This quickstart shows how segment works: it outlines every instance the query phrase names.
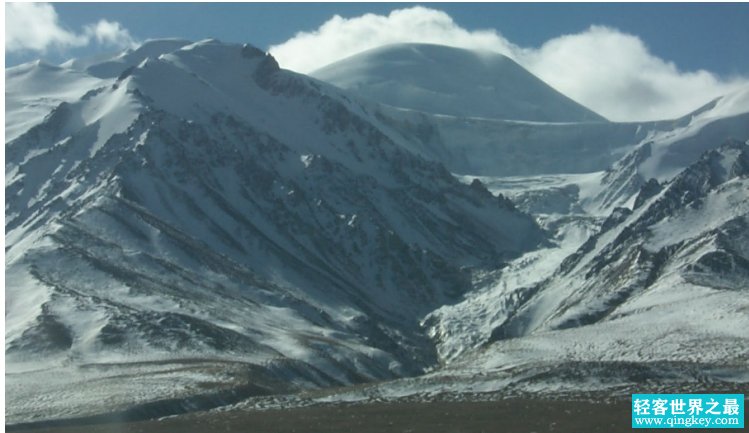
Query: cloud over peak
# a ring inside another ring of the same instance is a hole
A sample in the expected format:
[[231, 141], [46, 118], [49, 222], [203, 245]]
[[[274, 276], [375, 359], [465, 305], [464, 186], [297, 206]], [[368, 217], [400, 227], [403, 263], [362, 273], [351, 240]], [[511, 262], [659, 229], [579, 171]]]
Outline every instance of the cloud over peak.
[[65, 49], [85, 46], [93, 42], [102, 45], [123, 48], [135, 46], [135, 42], [128, 30], [122, 27], [120, 23], [108, 21], [103, 19], [96, 23], [86, 25], [81, 33], [77, 33], [63, 27], [53, 6], [48, 3], [6, 3], [6, 52], [33, 51], [44, 52], [50, 49]]
[[606, 26], [594, 25], [582, 32], [553, 38], [537, 48], [529, 48], [516, 45], [493, 29], [469, 30], [462, 28], [445, 12], [425, 7], [416, 7], [394, 10], [388, 15], [367, 14], [352, 18], [333, 17], [312, 32], [301, 32], [286, 42], [270, 47], [269, 51], [277, 58], [282, 67], [304, 73], [308, 73], [328, 64], [366, 50], [387, 44], [410, 42], [433, 43], [463, 48], [494, 51], [512, 58], [556, 89], [611, 120], [624, 121], [655, 120], [682, 116], [715, 98], [749, 84], [746, 78], [725, 80], [707, 71], [680, 72], [677, 66], [652, 54], [640, 38]]
[[685, 72], [678, 69], [676, 65], [652, 54], [640, 38], [609, 27], [593, 25], [582, 33], [561, 36], [550, 40], [537, 49], [526, 50], [517, 58], [521, 64], [559, 90], [612, 120], [655, 120], [682, 116], [717, 97], [736, 90], [740, 86], [748, 84], [747, 80], [738, 79], [725, 81], [706, 71]]
[[388, 44], [408, 42], [433, 43], [458, 47], [498, 51], [508, 55], [519, 48], [511, 44], [494, 30], [480, 30], [472, 32], [459, 27], [447, 13], [425, 7], [418, 6], [410, 8], [394, 10], [388, 16], [368, 14], [353, 18], [345, 18], [335, 15], [313, 32], [300, 32], [291, 39], [281, 44], [270, 47], [269, 51], [277, 58], [285, 68], [304, 73], [308, 73], [325, 65], [366, 50]]

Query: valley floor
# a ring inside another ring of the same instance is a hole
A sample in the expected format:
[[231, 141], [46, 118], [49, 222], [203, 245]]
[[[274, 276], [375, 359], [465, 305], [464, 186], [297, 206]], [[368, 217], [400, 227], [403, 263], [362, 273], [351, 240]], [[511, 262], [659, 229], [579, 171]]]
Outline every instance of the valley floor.
[[490, 432], [512, 433], [517, 432], [631, 432], [629, 399], [612, 402], [568, 401], [516, 398], [496, 401], [452, 402], [424, 402], [374, 403], [348, 405], [332, 405], [259, 411], [255, 410], [238, 410], [195, 413], [153, 421], [17, 430], [32, 433], [184, 433], [225, 432], [282, 433], [301, 432], [308, 433], [427, 432], [431, 433]]

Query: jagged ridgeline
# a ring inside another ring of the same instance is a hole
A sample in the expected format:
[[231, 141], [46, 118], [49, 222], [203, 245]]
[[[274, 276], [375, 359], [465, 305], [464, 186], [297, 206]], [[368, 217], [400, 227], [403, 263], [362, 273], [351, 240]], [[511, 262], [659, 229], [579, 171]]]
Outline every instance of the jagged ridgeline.
[[332, 64], [309, 77], [283, 70], [271, 56], [254, 47], [215, 41], [157, 40], [104, 60], [72, 60], [59, 66], [35, 62], [6, 69], [6, 415], [9, 423], [109, 414], [120, 419], [150, 418], [235, 403], [248, 397], [316, 389], [314, 401], [435, 396], [444, 393], [548, 394], [612, 395], [645, 383], [678, 390], [730, 388], [747, 383], [749, 234], [749, 88], [740, 88], [679, 119], [650, 122], [611, 123], [551, 88], [505, 56], [416, 43], [382, 47]]
[[51, 79], [61, 75], [80, 96], [60, 103], [34, 125], [6, 143], [6, 305], [8, 370], [31, 368], [38, 363], [66, 370], [103, 363], [129, 364], [186, 359], [217, 359], [260, 366], [284, 386], [322, 386], [417, 374], [438, 362], [432, 344], [419, 328], [419, 318], [438, 306], [456, 300], [471, 287], [472, 270], [495, 268], [544, 242], [546, 236], [531, 217], [478, 184], [470, 186], [458, 182], [441, 164], [413, 155], [373, 121], [366, 108], [329, 85], [280, 69], [272, 57], [255, 48], [210, 40], [193, 44], [182, 41], [156, 41], [103, 63], [66, 68], [24, 64], [11, 72], [10, 89], [17, 80], [31, 86], [35, 73]]

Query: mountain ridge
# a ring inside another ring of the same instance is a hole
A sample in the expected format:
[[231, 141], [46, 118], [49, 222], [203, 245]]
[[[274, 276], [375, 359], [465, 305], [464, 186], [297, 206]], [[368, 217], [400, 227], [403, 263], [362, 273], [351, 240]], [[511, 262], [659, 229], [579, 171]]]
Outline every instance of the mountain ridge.
[[[728, 95], [679, 120], [638, 124], [606, 122], [552, 123], [440, 116], [383, 106], [319, 80], [281, 69], [273, 57], [252, 46], [210, 40], [158, 42], [103, 60], [59, 67], [38, 63], [6, 71], [9, 121], [15, 132], [6, 142], [6, 376], [9, 422], [78, 417], [189, 400], [209, 388], [219, 394], [280, 393], [406, 378], [365, 387], [378, 396], [474, 391], [552, 393], [562, 389], [630, 386], [639, 378], [700, 380], [700, 368], [710, 380], [743, 380], [742, 287], [747, 277], [747, 151], [746, 94]], [[716, 336], [707, 355], [694, 351], [702, 337]], [[335, 401], [363, 389], [354, 387], [323, 397]], [[741, 140], [720, 146], [729, 131]], [[642, 324], [653, 322], [659, 329], [644, 333]], [[704, 331], [690, 323], [714, 323]], [[58, 76], [59, 86], [43, 87]]]
[[549, 122], [597, 122], [605, 119], [553, 89], [509, 58], [497, 53], [475, 51], [438, 45], [409, 43], [389, 45], [372, 49], [341, 60], [312, 72], [311, 76], [355, 92], [379, 102], [397, 107], [456, 116]]
[[[187, 369], [174, 389], [118, 382], [117, 375], [142, 368], [146, 377], [158, 373], [161, 365], [195, 358], [252, 365], [263, 384], [275, 383], [276, 391], [345, 384], [417, 374], [436, 362], [432, 345], [420, 329], [418, 317], [470, 289], [470, 273], [484, 267], [495, 267], [544, 241], [547, 235], [532, 218], [479, 185], [463, 185], [440, 164], [415, 157], [366, 116], [363, 108], [331, 86], [278, 68], [275, 59], [252, 46], [206, 40], [150, 57], [108, 79], [99, 80], [77, 100], [59, 103], [42, 121], [6, 144], [6, 324], [10, 420], [23, 420], [36, 397], [20, 390], [29, 385], [28, 371], [46, 371], [59, 377], [37, 385], [62, 403], [42, 408], [47, 417], [59, 417], [72, 409], [77, 416], [103, 409], [85, 390], [90, 366], [118, 364], [116, 371], [98, 370], [97, 380], [115, 390], [134, 386], [145, 401], [184, 392], [202, 379], [205, 362]], [[210, 375], [218, 387], [234, 381]]]

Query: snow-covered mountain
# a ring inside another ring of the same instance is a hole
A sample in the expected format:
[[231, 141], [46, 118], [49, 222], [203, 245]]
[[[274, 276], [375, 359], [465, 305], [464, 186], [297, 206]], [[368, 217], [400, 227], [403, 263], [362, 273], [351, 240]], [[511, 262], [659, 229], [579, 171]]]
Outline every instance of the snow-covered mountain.
[[40, 60], [9, 68], [5, 70], [6, 88], [5, 101], [6, 105], [5, 126], [6, 142], [10, 141], [37, 124], [58, 105], [63, 102], [79, 99], [89, 89], [97, 84], [99, 80], [80, 71], [48, 64]]
[[600, 194], [595, 200], [606, 208], [628, 203], [630, 207], [638, 191], [651, 179], [662, 182], [671, 178], [699, 158], [702, 153], [715, 148], [715, 143], [720, 143], [728, 139], [743, 141], [749, 139], [749, 86], [730, 94], [724, 95], [691, 114], [675, 121], [671, 129], [652, 129], [638, 145], [620, 160], [607, 169], [601, 180], [603, 186], [600, 190]]
[[37, 62], [6, 69], [6, 414], [9, 423], [93, 414], [128, 408], [152, 415], [233, 402], [248, 396], [409, 377], [333, 395], [332, 401], [368, 388], [375, 397], [444, 392], [546, 392], [612, 389], [646, 380], [678, 380], [697, 389], [704, 383], [748, 383], [745, 288], [749, 286], [749, 92], [727, 95], [680, 119], [642, 123], [610, 123], [569, 100], [501, 56], [420, 44], [390, 46], [348, 59], [316, 73], [349, 90], [281, 69], [272, 57], [251, 46], [206, 41], [158, 40], [108, 58], [69, 61], [59, 67]]
[[[460, 303], [444, 306], [429, 315], [424, 322], [438, 342], [440, 357], [451, 366], [418, 385], [429, 388], [454, 374], [462, 376], [464, 389], [494, 390], [518, 386], [520, 390], [553, 391], [564, 381], [567, 391], [635, 385], [640, 379], [683, 381], [696, 388], [701, 380], [747, 383], [746, 343], [743, 289], [749, 286], [745, 265], [749, 192], [746, 168], [749, 138], [749, 108], [745, 90], [725, 96], [678, 120], [649, 123], [647, 132], [630, 151], [606, 170], [582, 174], [554, 174], [509, 177], [463, 176], [465, 182], [479, 178], [491, 190], [511, 197], [518, 207], [532, 213], [555, 237], [552, 245], [524, 255], [496, 274], [488, 273]], [[703, 339], [712, 339], [704, 351], [698, 343]], [[698, 324], [711, 322], [709, 330], [700, 330]]]
[[[312, 73], [315, 77], [385, 105], [371, 108], [382, 124], [410, 137], [411, 150], [427, 158], [442, 162], [454, 173], [478, 176], [520, 176], [598, 172], [609, 169], [624, 156], [649, 142], [655, 144], [655, 156], [647, 165], [657, 164], [666, 148], [670, 153], [663, 163], [672, 165], [668, 171], [661, 170], [663, 176], [672, 177], [695, 160], [706, 149], [727, 138], [749, 137], [749, 105], [746, 88], [717, 99], [681, 118], [647, 122], [608, 122], [557, 92], [511, 60], [499, 54], [426, 44], [396, 44], [373, 49], [336, 62]], [[643, 166], [645, 180], [656, 176], [653, 167]], [[631, 197], [642, 184], [638, 183], [626, 191]], [[613, 204], [613, 196], [602, 200]]]
[[[417, 378], [401, 380], [345, 393], [339, 399], [398, 398], [402, 396], [447, 393], [477, 393], [573, 395], [589, 392], [623, 396], [643, 388], [677, 391], [705, 389], [743, 390], [749, 382], [749, 333], [747, 288], [749, 280], [749, 144], [732, 140], [707, 152], [697, 161], [665, 184], [650, 184], [641, 190], [634, 209], [617, 208], [594, 234], [570, 255], [565, 255], [565, 246], [529, 253], [495, 275], [485, 275], [485, 282], [458, 304], [441, 307], [424, 320], [436, 340], [445, 367]], [[574, 246], [576, 236], [565, 237]]]
[[[208, 40], [192, 44], [154, 41], [105, 63], [62, 67], [32, 64], [8, 70], [8, 93], [20, 102], [7, 110], [23, 110], [23, 99], [59, 95], [59, 103], [31, 128], [22, 128], [6, 144], [6, 368], [8, 421], [77, 415], [190, 392], [206, 381], [227, 387], [248, 381], [274, 391], [310, 386], [325, 386], [417, 374], [437, 362], [433, 346], [420, 327], [419, 319], [438, 306], [453, 302], [471, 287], [471, 274], [480, 269], [493, 269], [544, 242], [546, 236], [531, 217], [477, 183], [465, 186], [442, 166], [413, 155], [380, 128], [363, 107], [336, 88], [278, 68], [274, 59], [253, 47]], [[50, 76], [71, 77], [64, 93], [58, 88], [45, 89]], [[102, 399], [90, 388], [93, 382], [122, 399]], [[163, 375], [176, 377], [171, 386], [157, 386]], [[228, 372], [254, 370], [251, 380]], [[121, 380], [137, 375], [139, 382]]]
[[[662, 163], [672, 165], [668, 171], [663, 170], [663, 176], [673, 176], [692, 162], [706, 149], [728, 138], [749, 138], [749, 104], [745, 98], [749, 89], [745, 88], [715, 100], [703, 107], [678, 119], [648, 122], [533, 122], [437, 115], [385, 106], [373, 109], [381, 123], [411, 138], [412, 151], [445, 164], [452, 172], [469, 175], [498, 177], [561, 174], [580, 174], [609, 170], [625, 156], [649, 142], [659, 149], [658, 156], [668, 148], [671, 153]], [[639, 185], [628, 192], [635, 195]], [[642, 175], [650, 175], [651, 169]]]
[[[444, 105], [414, 107], [380, 92], [380, 82], [362, 71], [377, 70], [377, 61], [351, 59], [330, 67], [341, 75], [317, 76], [395, 107], [381, 107], [377, 118], [396, 130], [417, 138], [413, 151], [444, 164], [468, 183], [478, 179], [491, 190], [511, 197], [518, 207], [533, 214], [554, 236], [552, 244], [526, 254], [501, 270], [476, 276], [475, 289], [457, 303], [443, 306], [428, 315], [423, 322], [435, 340], [440, 358], [450, 368], [430, 374], [417, 384], [385, 386], [377, 391], [400, 393], [433, 391], [451, 381], [454, 391], [474, 389], [496, 390], [541, 374], [549, 380], [535, 380], [524, 389], [554, 388], [555, 374], [576, 376], [572, 389], [589, 379], [584, 370], [591, 369], [605, 383], [609, 378], [616, 386], [635, 383], [637, 374], [695, 380], [703, 373], [716, 380], [745, 380], [747, 372], [740, 360], [747, 354], [733, 346], [746, 347], [745, 338], [737, 331], [746, 325], [739, 313], [746, 303], [736, 302], [736, 291], [712, 296], [728, 280], [734, 290], [749, 285], [740, 254], [717, 255], [709, 247], [672, 257], [661, 251], [650, 251], [648, 236], [607, 239], [609, 249], [619, 251], [622, 257], [594, 259], [587, 269], [569, 267], [616, 226], [627, 233], [626, 218], [666, 185], [670, 190], [705, 197], [687, 205], [690, 209], [708, 201], [698, 222], [682, 216], [686, 209], [670, 209], [649, 221], [664, 231], [660, 247], [676, 249], [685, 243], [708, 243], [705, 239], [723, 230], [721, 248], [726, 248], [727, 240], [746, 238], [745, 220], [748, 195], [743, 170], [731, 168], [737, 152], [744, 156], [749, 133], [749, 88], [724, 96], [679, 119], [631, 123], [599, 122], [534, 122], [492, 118], [437, 114]], [[696, 353], [697, 341], [707, 336], [693, 324], [715, 319], [710, 313], [701, 318], [699, 293], [707, 293], [721, 325], [709, 329], [717, 337], [710, 356]], [[654, 351], [654, 334], [643, 334], [638, 326], [659, 326], [671, 333], [684, 330], [672, 345], [684, 344], [681, 351], [668, 344]], [[707, 181], [708, 188], [692, 185], [693, 192], [686, 193], [682, 178], [705, 177], [705, 164], [726, 167], [724, 176]], [[627, 320], [608, 315], [617, 308], [629, 309], [630, 296], [647, 298], [654, 306], [626, 314]], [[724, 264], [697, 282], [691, 270], [701, 268], [704, 260]], [[400, 61], [417, 64], [425, 57], [416, 50], [400, 50]], [[416, 87], [434, 82], [427, 73], [411, 75]], [[435, 61], [432, 69], [449, 69], [452, 63]], [[657, 298], [670, 287], [676, 292], [663, 302]], [[685, 366], [693, 360], [703, 366], [689, 373]], [[733, 139], [731, 143], [717, 151], [722, 142]], [[726, 182], [726, 192], [716, 186]], [[570, 361], [555, 368], [560, 359]], [[732, 220], [725, 228], [723, 217]]]
[[[749, 145], [736, 141], [730, 141], [719, 148], [705, 153], [699, 160], [663, 186], [656, 183], [642, 189], [633, 209], [619, 208], [604, 223], [600, 231], [563, 262], [554, 276], [534, 289], [535, 293], [519, 308], [513, 309], [511, 316], [494, 330], [495, 339], [503, 339], [546, 330], [559, 330], [627, 318], [633, 315], [644, 314], [647, 306], [651, 309], [665, 303], [671, 304], [677, 301], [700, 303], [724, 297], [738, 303], [749, 275], [747, 256], [749, 211]], [[729, 321], [739, 318], [722, 309], [720, 314]], [[737, 314], [744, 307], [735, 303]], [[694, 296], [701, 291], [706, 297]], [[692, 325], [699, 328], [698, 320]]]
[[385, 104], [429, 113], [468, 117], [546, 122], [596, 122], [605, 121], [602, 117], [558, 92], [506, 56], [488, 51], [477, 51], [439, 45], [410, 43], [383, 46], [360, 53], [326, 66], [313, 72], [312, 76]]

